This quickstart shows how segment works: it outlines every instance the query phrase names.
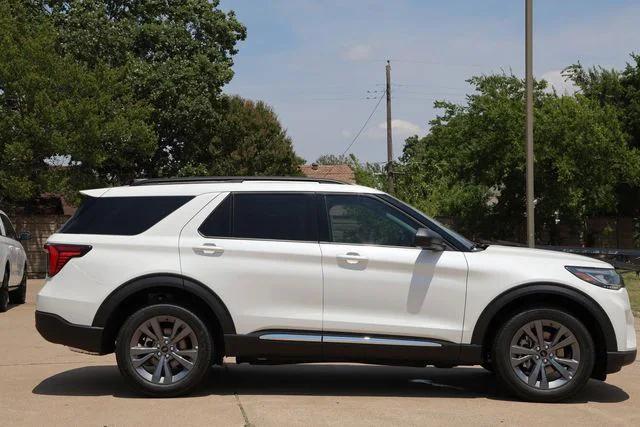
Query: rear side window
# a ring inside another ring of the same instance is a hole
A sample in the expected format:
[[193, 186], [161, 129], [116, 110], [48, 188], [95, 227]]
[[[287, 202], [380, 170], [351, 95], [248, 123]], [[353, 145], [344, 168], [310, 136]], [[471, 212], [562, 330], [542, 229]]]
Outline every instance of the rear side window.
[[203, 223], [198, 230], [203, 236], [231, 237], [231, 220], [232, 196], [228, 196], [221, 202]]
[[192, 196], [150, 196], [148, 197], [87, 197], [72, 218], [64, 224], [58, 233], [75, 234], [122, 235], [135, 235], [144, 232], [193, 198]]
[[219, 205], [203, 223], [199, 229], [200, 234], [209, 237], [230, 237], [250, 239], [259, 239], [301, 241], [318, 241], [316, 205], [314, 194], [296, 193], [236, 193], [231, 195]]

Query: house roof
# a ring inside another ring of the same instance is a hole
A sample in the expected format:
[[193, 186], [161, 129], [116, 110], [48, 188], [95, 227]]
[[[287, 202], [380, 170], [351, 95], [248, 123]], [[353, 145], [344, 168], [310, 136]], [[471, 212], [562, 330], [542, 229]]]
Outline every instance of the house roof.
[[300, 166], [301, 172], [306, 176], [312, 178], [332, 179], [352, 184], [356, 183], [354, 172], [350, 166], [346, 164], [324, 165], [310, 164], [312, 165], [304, 165]]

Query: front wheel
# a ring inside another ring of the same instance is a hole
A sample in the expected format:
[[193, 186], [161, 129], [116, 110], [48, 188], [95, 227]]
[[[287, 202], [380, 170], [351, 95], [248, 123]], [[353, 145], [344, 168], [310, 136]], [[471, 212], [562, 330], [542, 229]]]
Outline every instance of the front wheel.
[[6, 312], [8, 307], [9, 299], [9, 274], [8, 270], [4, 273], [2, 282], [0, 284], [0, 312]]
[[19, 286], [17, 289], [10, 291], [9, 296], [10, 302], [13, 304], [23, 304], [26, 302], [27, 280], [27, 268], [26, 263], [23, 270], [23, 276]]
[[502, 326], [497, 335], [492, 353], [492, 360], [496, 373], [503, 384], [522, 399], [531, 401], [548, 402], [564, 400], [576, 394], [585, 385], [592, 373], [595, 359], [595, 350], [592, 338], [583, 324], [570, 314], [554, 308], [528, 309], [515, 315]]
[[210, 333], [203, 321], [195, 314], [187, 309], [176, 305], [166, 304], [158, 304], [145, 307], [136, 312], [126, 320], [119, 333], [116, 346], [116, 356], [119, 369], [134, 387], [146, 394], [157, 397], [172, 397], [188, 393], [198, 386], [205, 377], [213, 359], [213, 341]]

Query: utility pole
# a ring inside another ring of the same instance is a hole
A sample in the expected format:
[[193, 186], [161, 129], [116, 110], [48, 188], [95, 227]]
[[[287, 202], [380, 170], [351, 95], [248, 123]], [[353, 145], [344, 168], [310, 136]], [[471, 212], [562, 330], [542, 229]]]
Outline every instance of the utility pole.
[[386, 70], [386, 108], [387, 130], [387, 163], [388, 185], [388, 189], [389, 193], [393, 194], [394, 190], [393, 161], [392, 131], [391, 112], [391, 70], [390, 61], [387, 59]]
[[529, 247], [535, 247], [534, 194], [534, 152], [533, 129], [533, 51], [532, 53], [533, 41], [532, 29], [533, 23], [533, 0], [525, 0], [525, 68], [526, 75], [525, 79], [526, 87], [526, 189], [527, 211], [527, 242]]

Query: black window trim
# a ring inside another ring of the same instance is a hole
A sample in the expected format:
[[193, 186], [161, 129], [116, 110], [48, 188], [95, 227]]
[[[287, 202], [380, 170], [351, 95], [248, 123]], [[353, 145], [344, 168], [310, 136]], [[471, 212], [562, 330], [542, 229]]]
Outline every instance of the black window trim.
[[[388, 206], [392, 209], [415, 220], [418, 224], [428, 229], [444, 239], [447, 246], [447, 251], [461, 251], [456, 245], [452, 244], [448, 238], [441, 233], [438, 229], [434, 229], [433, 224], [426, 224], [422, 219], [408, 213], [382, 198], [376, 193], [337, 192], [325, 192], [321, 193], [324, 206], [324, 214], [326, 215], [327, 229], [326, 240], [320, 240], [319, 243], [356, 246], [368, 246], [405, 249], [422, 249], [414, 246], [380, 245], [381, 244], [332, 242], [331, 225], [326, 200], [326, 196], [331, 195], [362, 196], [374, 199]], [[322, 236], [320, 232], [318, 236]]]
[[320, 214], [317, 200], [319, 193], [315, 191], [295, 191], [291, 190], [279, 191], [269, 191], [228, 191], [226, 196], [217, 204], [215, 208], [208, 212], [207, 217], [199, 224], [197, 231], [200, 236], [206, 239], [229, 240], [258, 241], [296, 243], [319, 243], [319, 239], [313, 240], [300, 240], [278, 239], [251, 237], [217, 236], [209, 236], [202, 233], [201, 230], [202, 226], [206, 220], [215, 210], [220, 204], [228, 198], [231, 198], [231, 233], [233, 233], [233, 222], [235, 202], [235, 194], [258, 194], [262, 195], [267, 194], [306, 194], [314, 196], [314, 201], [316, 205], [317, 234], [320, 238], [320, 222], [319, 218]]

